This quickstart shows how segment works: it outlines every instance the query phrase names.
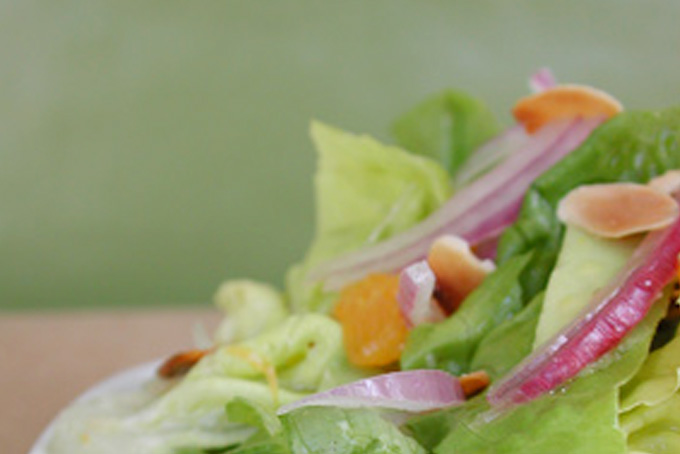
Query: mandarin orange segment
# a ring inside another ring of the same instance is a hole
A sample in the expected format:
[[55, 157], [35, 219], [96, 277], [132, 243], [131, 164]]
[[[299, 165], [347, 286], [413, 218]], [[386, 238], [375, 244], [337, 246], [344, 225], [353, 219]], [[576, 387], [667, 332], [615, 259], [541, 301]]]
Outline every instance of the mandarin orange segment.
[[338, 302], [335, 307], [334, 314], [342, 325], [345, 348], [350, 362], [356, 365], [366, 367], [377, 367], [389, 365], [399, 359], [408, 333], [407, 326], [400, 312], [397, 297], [399, 282], [398, 276], [385, 274], [373, 274], [360, 281], [347, 287], [341, 292]]
[[598, 117], [611, 118], [622, 110], [622, 106], [615, 98], [604, 92], [587, 86], [577, 85], [561, 85], [521, 99], [515, 105], [512, 112], [517, 121], [525, 126], [528, 133], [533, 133], [549, 122], [561, 119]]

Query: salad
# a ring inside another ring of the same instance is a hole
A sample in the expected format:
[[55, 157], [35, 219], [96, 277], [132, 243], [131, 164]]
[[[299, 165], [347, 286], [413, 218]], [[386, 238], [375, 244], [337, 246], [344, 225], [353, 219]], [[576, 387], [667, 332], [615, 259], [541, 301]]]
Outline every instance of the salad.
[[557, 83], [547, 69], [530, 77], [531, 92], [513, 107], [514, 124], [502, 127], [482, 101], [460, 92], [446, 91], [426, 100], [393, 122], [394, 145], [385, 145], [368, 136], [351, 134], [315, 121], [310, 134], [318, 152], [316, 235], [304, 259], [289, 270], [284, 291], [249, 279], [225, 282], [214, 299], [226, 316], [215, 334], [192, 349], [172, 354], [159, 365], [156, 375], [135, 387], [77, 401], [58, 416], [46, 448], [49, 454], [366, 453], [538, 453], [659, 454], [680, 452], [680, 349], [678, 291], [680, 240], [680, 110], [626, 111], [614, 97], [592, 87]]

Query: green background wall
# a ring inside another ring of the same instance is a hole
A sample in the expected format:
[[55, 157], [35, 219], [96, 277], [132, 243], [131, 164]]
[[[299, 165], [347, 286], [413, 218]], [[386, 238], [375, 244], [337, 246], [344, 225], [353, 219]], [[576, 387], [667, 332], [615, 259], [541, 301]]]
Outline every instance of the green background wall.
[[242, 1], [44, 1], [2, 0], [0, 8], [0, 309], [207, 302], [221, 279], [248, 276], [280, 284], [287, 265], [301, 256], [312, 233], [312, 176], [315, 158], [307, 137], [307, 125], [312, 116], [357, 132], [368, 132], [386, 140], [390, 119], [423, 97], [444, 87], [459, 87], [484, 98], [503, 119], [513, 100], [526, 92], [526, 75], [540, 66], [550, 65], [561, 80], [587, 83], [607, 89], [629, 108], [658, 108], [680, 100], [680, 2], [627, 0], [554, 2], [538, 1]]

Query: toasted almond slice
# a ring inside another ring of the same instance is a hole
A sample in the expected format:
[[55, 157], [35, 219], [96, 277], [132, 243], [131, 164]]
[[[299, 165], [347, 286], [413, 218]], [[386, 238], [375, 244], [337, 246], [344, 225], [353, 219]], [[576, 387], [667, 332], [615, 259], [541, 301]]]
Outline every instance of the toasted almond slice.
[[673, 194], [680, 191], [680, 170], [671, 170], [649, 181], [648, 185], [653, 188], [667, 194]]
[[473, 291], [496, 266], [489, 260], [481, 260], [474, 255], [466, 241], [458, 236], [447, 235], [438, 238], [431, 246], [427, 260], [436, 277], [438, 293], [445, 299], [444, 303], [450, 310], [455, 310], [469, 293]]
[[459, 379], [463, 392], [468, 398], [473, 396], [484, 390], [490, 383], [490, 378], [486, 372], [482, 370], [463, 375]]
[[549, 122], [560, 119], [598, 117], [609, 118], [619, 113], [622, 109], [620, 102], [605, 92], [588, 86], [578, 85], [561, 85], [520, 99], [515, 105], [512, 112], [519, 123], [523, 124], [529, 133], [533, 133]]
[[157, 375], [162, 378], [169, 379], [177, 377], [186, 374], [194, 366], [206, 355], [212, 351], [212, 349], [205, 350], [195, 349], [178, 353], [167, 359], [157, 370]]
[[671, 224], [678, 215], [678, 205], [672, 197], [648, 186], [630, 183], [615, 183], [613, 184], [599, 184], [579, 187], [573, 190], [560, 201], [557, 213], [560, 220], [565, 223], [579, 227], [591, 233], [607, 238], [619, 238], [665, 227]]

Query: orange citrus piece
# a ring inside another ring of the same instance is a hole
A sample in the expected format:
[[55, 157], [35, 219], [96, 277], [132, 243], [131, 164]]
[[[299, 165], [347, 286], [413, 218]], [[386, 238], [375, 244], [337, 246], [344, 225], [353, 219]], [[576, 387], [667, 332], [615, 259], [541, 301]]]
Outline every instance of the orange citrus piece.
[[533, 133], [549, 122], [560, 119], [597, 117], [610, 118], [623, 110], [620, 102], [607, 93], [588, 86], [576, 85], [560, 85], [554, 88], [520, 99], [515, 105], [512, 112], [517, 121], [525, 126], [527, 132]]
[[385, 366], [397, 361], [400, 357], [408, 332], [406, 324], [401, 314], [397, 300], [397, 293], [399, 285], [399, 279], [397, 275], [381, 274], [372, 274], [360, 281], [350, 285], [343, 290], [335, 307], [334, 314], [342, 325], [345, 348], [350, 362], [359, 366], [370, 367]]

